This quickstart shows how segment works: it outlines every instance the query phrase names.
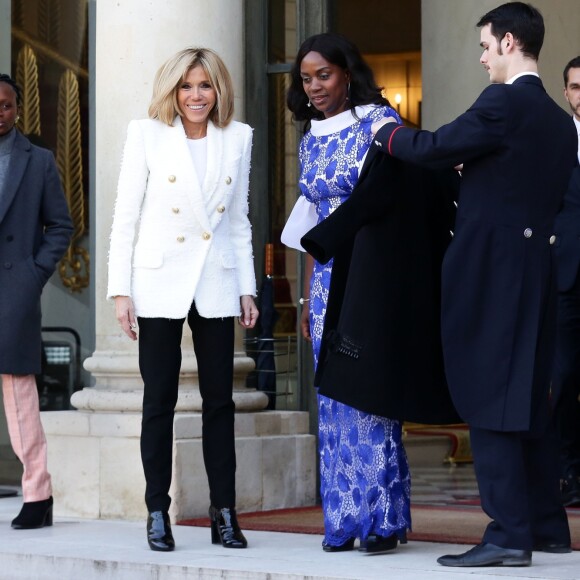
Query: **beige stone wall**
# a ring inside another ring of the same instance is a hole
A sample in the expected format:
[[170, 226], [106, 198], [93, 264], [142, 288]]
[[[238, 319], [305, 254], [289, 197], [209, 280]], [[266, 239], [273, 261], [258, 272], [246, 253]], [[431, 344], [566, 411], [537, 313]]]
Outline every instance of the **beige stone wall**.
[[[487, 73], [479, 63], [481, 52], [479, 44], [479, 30], [475, 25], [481, 16], [501, 3], [497, 0], [422, 0], [423, 108], [423, 127], [432, 130], [453, 119], [469, 107], [489, 81]], [[532, 3], [543, 13], [546, 26], [546, 36], [539, 63], [541, 77], [549, 94], [564, 108], [562, 71], [566, 63], [574, 56], [580, 54], [580, 13], [578, 0], [536, 0]]]

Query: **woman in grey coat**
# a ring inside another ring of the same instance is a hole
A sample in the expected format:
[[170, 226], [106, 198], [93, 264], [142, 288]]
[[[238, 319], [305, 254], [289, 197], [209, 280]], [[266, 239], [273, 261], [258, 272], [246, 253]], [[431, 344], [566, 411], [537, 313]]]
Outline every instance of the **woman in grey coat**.
[[21, 105], [21, 91], [8, 75], [0, 74], [0, 373], [2, 380], [3, 398], [11, 444], [23, 465], [22, 490], [24, 502], [21, 512], [11, 523], [14, 529], [28, 529], [52, 525], [52, 492], [50, 475], [47, 470], [46, 440], [40, 419], [38, 395], [35, 376], [41, 369], [41, 320], [40, 299], [43, 288], [69, 244], [73, 228], [53, 156], [49, 151], [32, 145], [15, 127]]

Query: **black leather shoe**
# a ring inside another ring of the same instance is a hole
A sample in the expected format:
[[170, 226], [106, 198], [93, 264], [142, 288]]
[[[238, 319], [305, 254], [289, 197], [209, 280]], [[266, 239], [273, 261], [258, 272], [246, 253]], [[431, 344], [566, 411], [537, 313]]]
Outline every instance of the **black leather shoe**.
[[385, 552], [396, 548], [398, 544], [398, 538], [395, 534], [385, 537], [378, 535], [371, 535], [365, 540], [361, 540], [360, 547], [357, 549], [362, 552], [373, 553]]
[[53, 499], [51, 495], [47, 500], [43, 500], [34, 502], [25, 502], [23, 505], [19, 514], [11, 523], [12, 528], [17, 529], [32, 529], [41, 528], [47, 526], [52, 526], [53, 522]]
[[149, 512], [147, 523], [147, 538], [150, 549], [154, 551], [173, 551], [175, 547], [175, 544], [171, 529], [168, 512], [159, 511]]
[[221, 543], [223, 547], [230, 548], [247, 548], [247, 541], [240, 528], [237, 519], [235, 509], [231, 508], [217, 508], [210, 506], [209, 511], [209, 515], [211, 522], [211, 538], [213, 544]]
[[467, 551], [458, 555], [446, 555], [438, 558], [437, 562], [443, 566], [460, 567], [493, 566], [531, 566], [532, 552], [528, 550], [507, 549], [490, 543], [482, 543]]
[[345, 542], [341, 545], [335, 546], [327, 544], [325, 540], [323, 540], [322, 545], [323, 551], [328, 552], [339, 552], [350, 551], [354, 549], [354, 544], [355, 538], [350, 538]]
[[572, 552], [571, 544], [567, 543], [539, 543], [534, 545], [533, 550], [536, 551], [540, 551], [548, 553], [568, 553]]

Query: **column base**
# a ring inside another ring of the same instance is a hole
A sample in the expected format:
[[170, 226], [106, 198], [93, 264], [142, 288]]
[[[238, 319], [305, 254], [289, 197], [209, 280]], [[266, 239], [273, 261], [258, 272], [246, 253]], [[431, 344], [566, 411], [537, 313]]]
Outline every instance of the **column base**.
[[[142, 409], [143, 389], [127, 390], [114, 390], [106, 388], [88, 387], [74, 393], [71, 398], [71, 404], [80, 411], [111, 412], [115, 413], [135, 412], [140, 414]], [[266, 393], [243, 387], [238, 389], [234, 388], [233, 393], [233, 401], [238, 412], [255, 411], [265, 409], [268, 403], [268, 398]], [[202, 411], [202, 400], [199, 387], [185, 388], [180, 386], [176, 408], [176, 412]]]
[[[91, 357], [85, 360], [84, 367], [95, 377], [96, 385], [73, 393], [71, 400], [72, 406], [81, 411], [128, 412], [142, 412], [143, 382], [139, 372], [137, 357], [134, 353], [117, 353], [110, 351], [95, 351]], [[247, 374], [254, 368], [254, 360], [241, 353], [237, 353], [234, 358], [233, 398], [237, 411], [257, 411], [267, 408], [268, 398], [266, 393], [245, 387]], [[183, 353], [179, 384], [179, 390], [176, 412], [193, 412], [202, 410], [202, 401], [198, 386], [197, 361], [190, 348]]]
[[[144, 499], [145, 485], [139, 450], [141, 414], [132, 412], [123, 413], [72, 411], [42, 412], [42, 419], [48, 443], [49, 470], [52, 474], [55, 517], [80, 517], [98, 519], [144, 520], [147, 514]], [[263, 411], [236, 415], [237, 491], [237, 510], [243, 512], [313, 505], [316, 498], [316, 438], [308, 433], [308, 413], [292, 411]], [[171, 516], [173, 521], [207, 515], [209, 504], [209, 491], [202, 457], [200, 413], [177, 413], [174, 424], [175, 433]]]

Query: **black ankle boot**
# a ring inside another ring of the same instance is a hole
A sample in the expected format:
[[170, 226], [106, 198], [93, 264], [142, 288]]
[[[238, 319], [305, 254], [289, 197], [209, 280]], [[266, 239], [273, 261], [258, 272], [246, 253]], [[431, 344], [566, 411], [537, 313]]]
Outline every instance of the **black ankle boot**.
[[168, 512], [159, 511], [149, 512], [147, 523], [147, 538], [150, 549], [156, 551], [173, 551], [175, 547], [175, 543], [172, 534]]
[[325, 540], [322, 541], [322, 547], [325, 552], [339, 552], [350, 551], [354, 549], [354, 544], [355, 540], [354, 538], [350, 538], [343, 543], [343, 544], [336, 546], [331, 545], [325, 542], [327, 541]]
[[53, 525], [53, 499], [51, 495], [47, 500], [43, 500], [34, 502], [25, 502], [18, 516], [11, 523], [12, 528], [17, 529], [34, 529]]
[[221, 543], [223, 547], [230, 548], [247, 548], [247, 541], [240, 528], [237, 519], [235, 509], [231, 508], [222, 508], [220, 509], [210, 506], [209, 511], [209, 515], [211, 522], [211, 532], [212, 544]]
[[385, 537], [374, 534], [369, 536], [366, 540], [361, 540], [360, 544], [359, 551], [371, 553], [383, 552], [396, 549], [398, 542], [398, 538], [395, 534]]

